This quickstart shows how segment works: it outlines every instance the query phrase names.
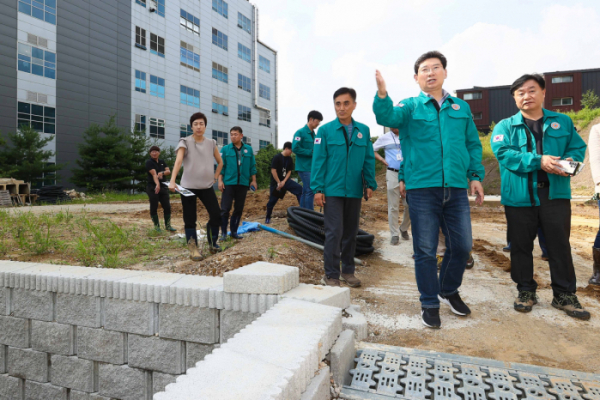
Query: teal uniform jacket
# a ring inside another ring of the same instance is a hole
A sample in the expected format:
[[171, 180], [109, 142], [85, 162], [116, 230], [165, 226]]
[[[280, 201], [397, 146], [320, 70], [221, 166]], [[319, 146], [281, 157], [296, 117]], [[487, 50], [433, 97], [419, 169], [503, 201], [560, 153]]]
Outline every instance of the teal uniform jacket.
[[296, 155], [296, 171], [303, 172], [310, 172], [312, 164], [314, 142], [315, 136], [314, 132], [306, 125], [297, 131], [294, 135], [292, 143], [292, 150]]
[[[531, 207], [540, 205], [537, 193], [537, 171], [541, 169], [541, 155], [537, 154], [535, 138], [524, 121], [522, 114], [519, 112], [513, 116], [499, 122], [495, 127], [490, 138], [492, 150], [499, 162], [501, 178], [501, 203], [506, 206], [517, 207]], [[543, 151], [544, 155], [558, 156], [562, 159], [571, 158], [575, 161], [583, 162], [587, 145], [575, 130], [572, 120], [566, 115], [543, 109]], [[549, 185], [549, 199], [571, 199], [570, 178], [548, 173]]]
[[252, 147], [243, 143], [240, 151], [241, 161], [238, 174], [238, 159], [232, 142], [221, 149], [221, 154], [223, 161], [223, 166], [221, 173], [225, 186], [230, 185], [238, 185], [249, 186], [251, 181], [251, 176], [256, 175], [256, 162]]
[[316, 193], [324, 193], [326, 197], [363, 198], [363, 175], [367, 186], [373, 190], [377, 189], [377, 183], [375, 179], [375, 158], [369, 128], [365, 125], [352, 120], [353, 128], [350, 143], [346, 139], [345, 126], [340, 123], [339, 118], [320, 127], [314, 141], [314, 152], [311, 173], [311, 189]]
[[482, 148], [478, 132], [472, 118], [470, 107], [466, 102], [453, 96], [449, 96], [438, 113], [433, 100], [422, 93], [417, 97], [412, 97], [404, 100], [395, 108], [389, 96], [383, 99], [379, 98], [376, 93], [373, 105], [373, 109], [378, 124], [399, 129], [404, 161], [399, 173], [399, 180], [405, 180], [406, 190], [423, 188], [438, 187], [468, 188], [468, 181], [475, 180], [482, 181], [486, 172], [482, 164]]

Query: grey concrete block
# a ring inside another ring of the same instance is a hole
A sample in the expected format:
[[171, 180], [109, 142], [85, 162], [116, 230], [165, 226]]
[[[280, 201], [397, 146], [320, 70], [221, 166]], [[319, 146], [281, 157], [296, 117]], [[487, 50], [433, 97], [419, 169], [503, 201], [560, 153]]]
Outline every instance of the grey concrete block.
[[260, 313], [249, 313], [238, 311], [220, 310], [220, 343], [224, 343], [249, 324], [259, 317]]
[[219, 310], [214, 309], [164, 304], [160, 304], [159, 319], [159, 337], [174, 339], [210, 344], [218, 342], [219, 338], [219, 321], [218, 314]]
[[25, 400], [67, 400], [67, 388], [54, 386], [48, 383], [40, 383], [27, 380], [25, 384]]
[[49, 362], [47, 353], [26, 349], [21, 349], [10, 347], [8, 349], [8, 372], [11, 376], [43, 383], [48, 382], [49, 370]]
[[173, 374], [180, 374], [185, 372], [185, 343], [180, 341], [165, 339], [153, 336], [148, 337], [132, 334], [128, 334], [128, 364], [132, 367]]
[[179, 375], [174, 375], [166, 374], [158, 372], [153, 372], [152, 375], [153, 394], [158, 393], [164, 391], [166, 386], [171, 383], [174, 383]]
[[356, 340], [359, 341], [363, 340], [367, 337], [368, 331], [368, 326], [367, 321], [363, 314], [360, 311], [360, 307], [352, 305], [345, 310], [350, 316], [342, 318], [342, 326], [343, 330], [349, 329], [354, 331], [356, 335]]
[[299, 284], [299, 286], [281, 295], [282, 298], [290, 298], [317, 303], [345, 309], [350, 306], [350, 289], [346, 288], [326, 286], [306, 284]]
[[39, 291], [35, 290], [17, 289], [13, 289], [11, 308], [13, 316], [17, 317], [26, 318], [44, 321], [53, 321], [54, 318], [53, 313], [54, 308], [53, 299], [54, 294], [50, 292]]
[[151, 377], [150, 372], [124, 366], [117, 366], [109, 364], [99, 364], [99, 388], [98, 393], [103, 396], [125, 400], [147, 400], [151, 394]]
[[9, 288], [0, 287], [0, 315], [6, 315], [7, 313], [7, 307], [8, 309], [7, 300], [8, 296]]
[[37, 321], [31, 320], [31, 346], [34, 350], [63, 355], [73, 355], [75, 351], [75, 327], [70, 325], [62, 324], [51, 322]]
[[122, 332], [110, 331], [102, 329], [96, 329], [84, 327], [77, 327], [77, 354], [79, 358], [104, 362], [118, 365], [127, 363], [127, 334]]
[[186, 370], [195, 366], [197, 362], [202, 361], [206, 355], [210, 354], [214, 349], [216, 345], [208, 345], [195, 343], [191, 342], [186, 342]]
[[337, 386], [350, 385], [352, 377], [348, 371], [354, 367], [354, 358], [356, 357], [355, 338], [355, 333], [351, 330], [344, 330], [339, 336], [335, 344], [331, 350], [331, 360], [330, 364], [334, 382]]
[[8, 345], [13, 347], [26, 348], [30, 347], [30, 336], [29, 332], [30, 322], [28, 319], [10, 317], [8, 316], [0, 316], [0, 344]]
[[3, 345], [0, 345], [0, 374], [4, 374], [6, 371], [6, 369], [7, 347]]
[[56, 303], [55, 310], [57, 322], [79, 326], [93, 327], [97, 328], [102, 326], [102, 312], [101, 308], [102, 302], [102, 298], [93, 296], [77, 295], [58, 293], [56, 296]]
[[0, 375], [0, 399], [15, 400], [20, 400], [23, 398], [24, 386], [24, 381], [21, 379], [3, 374], [5, 375]]
[[151, 335], [155, 334], [155, 321], [158, 308], [158, 304], [153, 303], [110, 299], [105, 299], [105, 318], [104, 327], [105, 329], [138, 334], [143, 335]]
[[111, 398], [99, 395], [98, 393], [88, 393], [75, 390], [71, 390], [69, 400], [112, 400]]
[[96, 378], [94, 362], [76, 357], [71, 357], [59, 355], [51, 355], [51, 369], [50, 373], [51, 379], [51, 383], [57, 386], [65, 387], [87, 392], [94, 392]]
[[223, 284], [224, 292], [233, 293], [279, 294], [281, 294], [298, 286], [299, 282], [299, 268], [264, 262], [256, 262], [254, 263], [223, 274]]
[[311, 381], [309, 385], [301, 396], [300, 400], [331, 400], [330, 383], [330, 369], [327, 365], [326, 367], [318, 371], [316, 375]]

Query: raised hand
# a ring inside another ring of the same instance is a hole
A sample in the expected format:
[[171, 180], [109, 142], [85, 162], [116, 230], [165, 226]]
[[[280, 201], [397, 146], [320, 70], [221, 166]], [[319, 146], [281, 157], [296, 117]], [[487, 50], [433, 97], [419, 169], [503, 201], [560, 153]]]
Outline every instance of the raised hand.
[[376, 79], [378, 90], [378, 95], [380, 98], [384, 98], [387, 96], [386, 83], [379, 70], [376, 70]]

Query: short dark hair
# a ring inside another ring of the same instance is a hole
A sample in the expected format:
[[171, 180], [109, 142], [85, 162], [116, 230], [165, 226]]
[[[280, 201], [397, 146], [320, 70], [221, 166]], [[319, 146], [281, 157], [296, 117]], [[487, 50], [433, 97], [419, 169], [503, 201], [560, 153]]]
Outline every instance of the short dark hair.
[[[323, 121], [323, 117], [321, 113], [318, 111], [314, 110], [308, 113], [307, 121], [310, 121], [311, 117], [313, 119], [316, 119], [320, 121]], [[335, 100], [335, 97], [334, 98]]]
[[348, 94], [351, 96], [354, 101], [356, 101], [356, 92], [354, 89], [345, 87], [343, 87], [335, 91], [333, 96], [334, 102], [336, 98], [341, 95]]
[[154, 145], [149, 149], [149, 153], [153, 151], [155, 151], [155, 150], [160, 152], [160, 148], [158, 146]]
[[446, 69], [447, 64], [447, 60], [445, 56], [441, 53], [438, 51], [428, 51], [420, 56], [416, 61], [414, 65], [414, 70], [415, 74], [418, 74], [418, 69], [421, 64], [422, 63], [426, 60], [428, 59], [435, 58], [439, 59], [442, 64], [443, 68]]
[[205, 127], [207, 124], [207, 118], [204, 113], [198, 112], [196, 113], [194, 113], [190, 118], [190, 126], [192, 126], [195, 120], [202, 119], [203, 119], [205, 123]]
[[292, 149], [292, 143], [288, 141], [289, 142], [285, 142], [283, 146], [283, 150], [288, 149]]
[[241, 134], [243, 135], [243, 131], [241, 127], [237, 126], [235, 126], [230, 129], [230, 134], [233, 131], [237, 131]]
[[545, 81], [544, 77], [539, 74], [525, 74], [520, 77], [511, 84], [510, 91], [511, 95], [514, 96], [514, 92], [524, 85], [524, 83], [529, 80], [533, 80], [536, 81], [543, 91], [545, 88]]

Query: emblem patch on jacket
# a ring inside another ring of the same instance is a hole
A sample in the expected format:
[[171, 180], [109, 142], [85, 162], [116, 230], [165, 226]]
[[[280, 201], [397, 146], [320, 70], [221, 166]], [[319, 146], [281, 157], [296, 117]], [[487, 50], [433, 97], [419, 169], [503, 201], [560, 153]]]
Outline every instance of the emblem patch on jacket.
[[244, 153], [247, 153], [249, 151], [246, 149], [245, 148]]
[[460, 105], [456, 104], [453, 104], [452, 107], [454, 110], [458, 110], [460, 109]]
[[552, 128], [556, 130], [560, 128], [560, 124], [557, 122], [553, 122], [551, 125]]
[[493, 139], [493, 142], [499, 142], [504, 140], [504, 135], [495, 135]]
[[362, 133], [359, 132], [357, 135], [358, 140], [359, 139], [362, 139], [363, 136]]
[[315, 138], [314, 144], [321, 144], [321, 138]]
[[301, 141], [301, 137], [295, 137], [295, 139], [293, 140], [300, 141]]

